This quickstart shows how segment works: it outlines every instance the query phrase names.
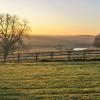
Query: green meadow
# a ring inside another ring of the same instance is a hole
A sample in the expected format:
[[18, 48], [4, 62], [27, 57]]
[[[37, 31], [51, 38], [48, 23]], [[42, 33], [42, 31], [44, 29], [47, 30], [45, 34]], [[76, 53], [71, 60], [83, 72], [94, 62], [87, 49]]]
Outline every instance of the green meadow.
[[40, 62], [28, 64], [29, 63], [23, 64], [0, 64], [0, 100], [100, 100], [100, 62], [98, 61], [83, 62], [79, 61], [81, 62]]

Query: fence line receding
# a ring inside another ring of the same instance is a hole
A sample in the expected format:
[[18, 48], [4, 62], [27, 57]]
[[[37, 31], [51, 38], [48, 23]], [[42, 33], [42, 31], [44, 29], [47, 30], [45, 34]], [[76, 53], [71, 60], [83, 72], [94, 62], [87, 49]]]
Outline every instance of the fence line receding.
[[[59, 51], [45, 52], [39, 52], [33, 53], [35, 52], [31, 53], [23, 53], [13, 54], [9, 54], [7, 57], [6, 62], [17, 62], [15, 63], [19, 62], [17, 63], [26, 62], [31, 62], [46, 61], [71, 61], [84, 60], [82, 61], [89, 60], [100, 60], [100, 50], [85, 50], [79, 51], [67, 50], [65, 51]], [[4, 60], [4, 59], [3, 55], [0, 55], [0, 62], [3, 62]]]

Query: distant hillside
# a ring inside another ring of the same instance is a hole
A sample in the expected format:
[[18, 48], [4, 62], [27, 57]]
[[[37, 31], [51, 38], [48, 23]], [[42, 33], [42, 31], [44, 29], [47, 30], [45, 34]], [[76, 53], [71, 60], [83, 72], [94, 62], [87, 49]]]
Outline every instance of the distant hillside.
[[87, 35], [78, 35], [76, 36], [31, 36], [27, 39], [25, 39], [26, 44], [27, 44], [34, 49], [69, 49], [77, 47], [91, 47], [93, 43], [95, 36]]

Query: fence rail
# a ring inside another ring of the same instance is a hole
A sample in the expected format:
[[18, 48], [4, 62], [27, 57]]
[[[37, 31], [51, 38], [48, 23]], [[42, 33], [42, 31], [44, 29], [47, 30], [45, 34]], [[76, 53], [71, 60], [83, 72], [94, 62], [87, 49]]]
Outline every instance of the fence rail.
[[[59, 51], [45, 52], [28, 53], [23, 53], [13, 54], [9, 54], [7, 57], [6, 62], [14, 62], [18, 63], [25, 62], [31, 62], [46, 61], [70, 61], [85, 60], [83, 61], [88, 60], [100, 60], [100, 50], [85, 50], [79, 51], [68, 50], [64, 51]], [[0, 62], [4, 62], [4, 58], [3, 55], [0, 55]]]

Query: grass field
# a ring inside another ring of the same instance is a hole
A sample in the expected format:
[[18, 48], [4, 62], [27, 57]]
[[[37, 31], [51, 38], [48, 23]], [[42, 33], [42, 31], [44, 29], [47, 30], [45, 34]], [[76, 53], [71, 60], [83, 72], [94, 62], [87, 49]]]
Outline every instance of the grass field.
[[100, 62], [44, 62], [37, 62], [39, 63], [27, 64], [0, 64], [0, 100], [100, 100]]

